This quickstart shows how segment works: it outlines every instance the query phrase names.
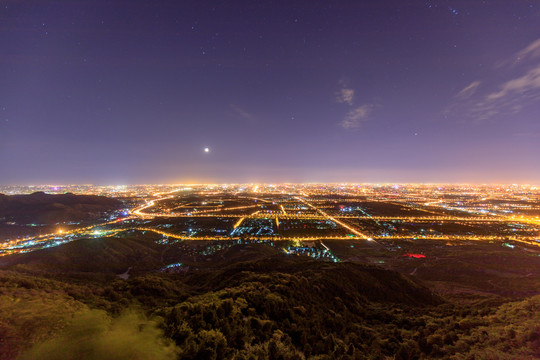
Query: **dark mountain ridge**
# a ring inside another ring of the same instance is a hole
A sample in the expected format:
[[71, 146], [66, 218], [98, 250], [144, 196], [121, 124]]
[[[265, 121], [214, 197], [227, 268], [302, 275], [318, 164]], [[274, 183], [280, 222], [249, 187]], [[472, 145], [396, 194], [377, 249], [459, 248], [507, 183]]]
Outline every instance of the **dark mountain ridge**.
[[91, 195], [78, 195], [70, 193], [62, 194], [47, 194], [43, 192], [36, 192], [28, 195], [10, 195], [0, 194], [0, 218], [7, 222], [16, 222], [22, 224], [32, 223], [41, 224], [46, 224], [70, 221], [91, 220], [97, 218], [104, 212], [122, 208], [122, 202], [116, 199], [101, 196]]

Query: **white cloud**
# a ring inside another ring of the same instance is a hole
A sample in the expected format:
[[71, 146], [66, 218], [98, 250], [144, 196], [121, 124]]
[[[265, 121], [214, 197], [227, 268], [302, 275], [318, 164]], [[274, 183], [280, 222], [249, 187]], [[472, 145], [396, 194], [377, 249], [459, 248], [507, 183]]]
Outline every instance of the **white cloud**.
[[519, 94], [531, 90], [540, 89], [540, 65], [528, 71], [525, 75], [515, 79], [508, 81], [501, 86], [499, 91], [491, 93], [486, 96], [486, 101], [490, 102], [515, 94]]
[[[540, 38], [516, 53], [509, 59], [496, 65], [497, 76], [487, 76], [483, 79], [474, 81], [454, 96], [453, 101], [442, 113], [446, 116], [453, 114], [458, 115], [462, 118], [472, 118], [476, 123], [499, 116], [507, 116], [518, 113], [524, 109], [540, 100], [540, 65], [538, 61], [540, 57]], [[505, 81], [499, 81], [502, 77]]]
[[346, 103], [351, 106], [353, 105], [354, 97], [355, 92], [354, 89], [346, 88], [342, 88], [338, 93], [336, 97], [336, 101], [339, 103]]
[[530, 63], [530, 61], [540, 57], [540, 38], [531, 43], [526, 47], [516, 53], [514, 53], [511, 57], [499, 62], [495, 66], [496, 69], [507, 67], [513, 68], [514, 67], [519, 66], [524, 63]]
[[369, 104], [365, 104], [349, 111], [345, 117], [340, 123], [343, 128], [347, 129], [351, 129], [358, 128], [362, 122], [366, 120], [367, 116], [372, 112], [373, 105]]
[[460, 91], [456, 96], [456, 97], [463, 98], [467, 98], [473, 95], [476, 91], [481, 83], [480, 81], [475, 81]]
[[470, 114], [476, 122], [478, 122], [492, 118], [495, 116], [506, 114], [516, 114], [529, 105], [540, 100], [540, 64], [529, 70], [524, 75], [507, 81], [499, 85], [497, 90], [483, 95], [480, 101], [477, 100], [470, 109]]
[[533, 57], [539, 57], [540, 55], [540, 38], [532, 43], [524, 49], [517, 53], [517, 59], [521, 60], [525, 58], [530, 56]]
[[229, 107], [237, 113], [240, 117], [244, 119], [249, 120], [253, 119], [253, 115], [242, 108], [233, 104], [229, 104]]
[[340, 126], [345, 129], [354, 129], [360, 127], [361, 123], [367, 120], [368, 115], [370, 114], [374, 106], [373, 104], [365, 104], [360, 106], [354, 107], [355, 90], [349, 85], [348, 79], [344, 78], [339, 80], [339, 84], [341, 88], [336, 94], [336, 102], [348, 105], [349, 110], [345, 116], [340, 123]]

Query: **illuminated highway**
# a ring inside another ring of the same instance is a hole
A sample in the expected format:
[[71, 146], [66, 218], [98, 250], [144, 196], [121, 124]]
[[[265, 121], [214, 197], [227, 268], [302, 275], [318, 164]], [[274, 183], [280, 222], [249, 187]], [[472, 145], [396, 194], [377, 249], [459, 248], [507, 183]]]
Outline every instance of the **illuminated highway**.
[[340, 225], [349, 231], [358, 236], [361, 238], [368, 240], [373, 240], [372, 238], [366, 235], [351, 227], [344, 223], [329, 215], [322, 210], [313, 205], [309, 202], [303, 198], [299, 197], [295, 198], [299, 200], [315, 210], [320, 213], [326, 218]]

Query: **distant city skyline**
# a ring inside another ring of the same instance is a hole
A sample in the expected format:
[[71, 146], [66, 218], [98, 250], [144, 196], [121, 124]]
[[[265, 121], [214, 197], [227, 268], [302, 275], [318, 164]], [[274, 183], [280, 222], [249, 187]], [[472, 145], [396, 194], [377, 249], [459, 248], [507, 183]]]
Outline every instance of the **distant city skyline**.
[[432, 0], [406, 3], [402, 1], [282, 1], [272, 2], [164, 1], [54, 1], [24, 2], [9, 0], [0, 3], [0, 184], [75, 184], [212, 183], [515, 183], [540, 184], [540, 32], [540, 3], [533, 1]]

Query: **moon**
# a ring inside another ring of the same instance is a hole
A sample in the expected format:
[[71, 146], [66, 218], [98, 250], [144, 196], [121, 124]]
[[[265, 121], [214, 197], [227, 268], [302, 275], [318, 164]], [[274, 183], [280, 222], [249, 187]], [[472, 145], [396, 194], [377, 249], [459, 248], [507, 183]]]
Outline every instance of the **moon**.
[[204, 150], [205, 153], [207, 153], [211, 150], [207, 147], [205, 147]]

